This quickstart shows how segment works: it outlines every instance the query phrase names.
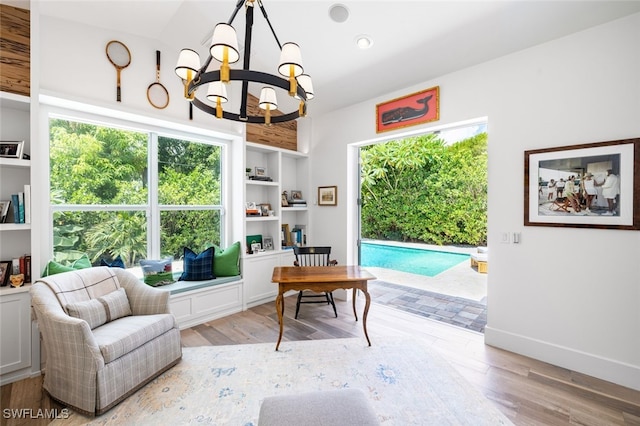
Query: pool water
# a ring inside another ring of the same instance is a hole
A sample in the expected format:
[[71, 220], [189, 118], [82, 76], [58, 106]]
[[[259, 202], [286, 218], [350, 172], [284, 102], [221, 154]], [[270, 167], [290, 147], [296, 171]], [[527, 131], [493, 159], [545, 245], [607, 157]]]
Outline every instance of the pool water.
[[362, 242], [361, 247], [361, 260], [362, 266], [377, 267], [433, 277], [462, 262], [469, 261], [469, 255], [463, 254], [422, 249], [393, 246]]

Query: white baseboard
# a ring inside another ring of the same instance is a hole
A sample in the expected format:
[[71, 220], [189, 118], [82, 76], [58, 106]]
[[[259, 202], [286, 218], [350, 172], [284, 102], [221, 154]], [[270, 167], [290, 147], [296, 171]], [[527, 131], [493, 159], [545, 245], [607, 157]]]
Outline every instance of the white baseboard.
[[636, 390], [640, 390], [640, 366], [625, 363], [555, 344], [508, 332], [487, 326], [485, 330], [485, 344], [503, 349], [588, 375]]

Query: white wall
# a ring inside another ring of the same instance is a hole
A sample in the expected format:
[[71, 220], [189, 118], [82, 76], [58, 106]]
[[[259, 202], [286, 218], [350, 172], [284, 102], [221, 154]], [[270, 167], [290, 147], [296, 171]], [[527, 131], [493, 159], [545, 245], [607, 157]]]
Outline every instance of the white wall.
[[[376, 135], [375, 130], [375, 105], [379, 102], [438, 85], [441, 93], [440, 120], [419, 130], [429, 129], [479, 117], [488, 117], [489, 149], [489, 212], [488, 235], [491, 260], [488, 289], [489, 314], [485, 337], [487, 343], [640, 390], [640, 232], [634, 231], [523, 226], [523, 196], [524, 150], [640, 137], [640, 13], [626, 18], [430, 81], [314, 119], [312, 127], [312, 186], [339, 185], [339, 207], [314, 207], [312, 211], [312, 231], [317, 244], [332, 244], [338, 259], [356, 262], [353, 247], [355, 200], [346, 193], [355, 178], [347, 172], [349, 145], [365, 141], [394, 138], [398, 133]], [[499, 244], [502, 232], [518, 232], [522, 234], [521, 244]], [[381, 73], [380, 78], [394, 78]]]

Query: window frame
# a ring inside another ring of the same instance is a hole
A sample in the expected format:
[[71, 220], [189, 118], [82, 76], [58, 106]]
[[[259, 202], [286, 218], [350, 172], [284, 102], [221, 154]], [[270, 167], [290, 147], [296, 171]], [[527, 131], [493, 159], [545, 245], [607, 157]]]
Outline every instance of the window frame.
[[[143, 211], [147, 218], [147, 259], [159, 259], [161, 255], [160, 244], [161, 238], [160, 215], [162, 211], [216, 210], [220, 212], [220, 245], [226, 246], [233, 233], [233, 225], [228, 214], [231, 200], [229, 194], [232, 179], [231, 166], [231, 147], [236, 138], [194, 127], [189, 127], [130, 114], [120, 114], [116, 111], [109, 110], [110, 115], [104, 115], [56, 106], [43, 106], [42, 123], [40, 129], [46, 150], [46, 187], [48, 214], [46, 219], [48, 235], [47, 249], [50, 258], [53, 257], [53, 217], [55, 212], [68, 211]], [[52, 204], [50, 198], [51, 189], [50, 174], [50, 123], [51, 119], [58, 119], [84, 123], [127, 131], [140, 132], [148, 135], [147, 157], [148, 165], [148, 193], [146, 204], [90, 205]], [[208, 205], [159, 205], [158, 194], [159, 177], [158, 172], [158, 141], [159, 137], [164, 137], [216, 146], [221, 149], [220, 174], [220, 204]], [[124, 118], [119, 116], [129, 116]]]

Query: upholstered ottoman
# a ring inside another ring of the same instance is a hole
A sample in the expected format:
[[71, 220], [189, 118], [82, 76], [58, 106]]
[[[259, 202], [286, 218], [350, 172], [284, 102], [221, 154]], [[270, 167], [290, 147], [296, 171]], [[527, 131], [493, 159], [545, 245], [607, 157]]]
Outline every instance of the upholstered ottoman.
[[376, 415], [363, 392], [358, 389], [339, 389], [341, 390], [320, 391], [291, 395], [265, 397], [260, 410], [258, 426], [274, 426], [293, 425], [316, 426], [332, 426], [341, 425], [358, 426], [379, 425]]

